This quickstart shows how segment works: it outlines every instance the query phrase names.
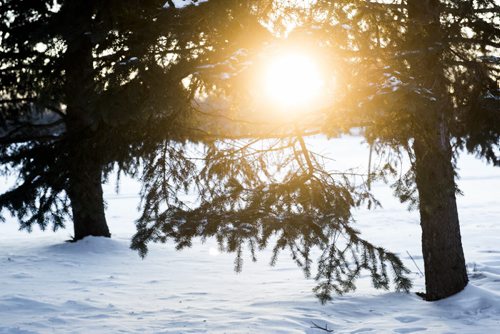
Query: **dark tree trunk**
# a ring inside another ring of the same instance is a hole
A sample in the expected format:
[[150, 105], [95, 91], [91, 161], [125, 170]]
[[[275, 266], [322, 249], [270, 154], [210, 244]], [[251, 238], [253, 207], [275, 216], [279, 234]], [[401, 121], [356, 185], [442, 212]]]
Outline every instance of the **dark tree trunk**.
[[455, 193], [456, 188], [451, 146], [447, 120], [452, 116], [449, 112], [452, 108], [443, 68], [441, 64], [441, 48], [443, 44], [440, 23], [440, 0], [408, 0], [408, 10], [409, 20], [407, 44], [409, 50], [419, 50], [421, 56], [411, 60], [412, 75], [418, 80], [419, 85], [430, 90], [436, 98], [435, 102], [421, 99], [414, 122], [415, 126], [414, 145], [416, 181], [419, 197], [422, 237], [422, 248], [425, 270], [426, 291], [425, 298], [429, 300], [439, 300], [452, 295], [464, 289], [468, 281], [462, 245]]
[[79, 240], [87, 236], [98, 236], [111, 237], [106, 221], [104, 207], [102, 186], [101, 173], [101, 166], [97, 163], [91, 161], [87, 161], [79, 168], [73, 168], [70, 172], [70, 181], [68, 192], [72, 207], [74, 228], [74, 241]]
[[87, 236], [97, 236], [110, 237], [110, 233], [106, 222], [102, 186], [102, 164], [99, 150], [96, 150], [95, 141], [95, 134], [98, 127], [98, 119], [95, 114], [94, 106], [96, 101], [96, 93], [93, 64], [93, 47], [91, 39], [92, 29], [92, 2], [87, 3], [83, 1], [70, 1], [63, 6], [64, 15], [65, 19], [71, 20], [73, 28], [64, 36], [67, 44], [67, 51], [65, 55], [66, 85], [67, 115], [66, 123], [68, 143], [68, 175], [69, 179], [67, 192], [71, 202], [74, 225], [74, 240], [79, 240]]
[[414, 146], [416, 162], [416, 181], [419, 194], [421, 227], [422, 231], [422, 251], [424, 261], [426, 290], [425, 299], [430, 300], [438, 300], [452, 295], [464, 289], [468, 281], [462, 245], [455, 193], [454, 171], [451, 160], [451, 151], [448, 138], [442, 131], [446, 131], [444, 127], [440, 127], [433, 136], [429, 136], [426, 141], [415, 139]]

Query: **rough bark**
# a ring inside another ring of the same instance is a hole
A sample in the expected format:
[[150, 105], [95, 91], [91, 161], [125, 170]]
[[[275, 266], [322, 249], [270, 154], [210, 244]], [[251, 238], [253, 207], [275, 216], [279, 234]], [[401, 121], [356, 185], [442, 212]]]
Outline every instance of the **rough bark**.
[[420, 84], [434, 93], [436, 102], [424, 102], [420, 105], [416, 119], [414, 142], [416, 180], [419, 196], [422, 236], [422, 248], [425, 270], [426, 291], [425, 298], [429, 300], [438, 300], [452, 295], [462, 290], [466, 286], [468, 281], [461, 239], [458, 214], [455, 194], [456, 188], [454, 170], [447, 119], [452, 109], [442, 65], [440, 48], [441, 42], [439, 0], [408, 0], [409, 27], [408, 42], [409, 49], [424, 50], [422, 57], [411, 64], [413, 74]]
[[90, 161], [86, 161], [84, 165], [81, 169], [72, 169], [70, 172], [70, 183], [68, 193], [71, 203], [74, 227], [74, 236], [73, 240], [77, 241], [87, 236], [98, 236], [109, 237], [111, 236], [106, 222], [101, 179], [101, 166], [97, 163]]
[[454, 173], [451, 158], [451, 151], [444, 127], [435, 128], [435, 134], [428, 136], [426, 141], [416, 138], [414, 144], [416, 163], [416, 181], [419, 194], [420, 214], [422, 233], [422, 250], [424, 262], [426, 290], [425, 299], [430, 300], [438, 300], [452, 295], [464, 289], [468, 281], [462, 245], [457, 207], [456, 203]]
[[67, 45], [67, 50], [65, 57], [67, 114], [66, 121], [68, 144], [68, 170], [69, 184], [67, 192], [71, 202], [75, 235], [73, 240], [79, 240], [87, 236], [97, 236], [110, 237], [109, 231], [105, 217], [102, 183], [102, 165], [99, 159], [99, 152], [95, 152], [92, 138], [97, 127], [97, 121], [93, 111], [93, 105], [96, 99], [91, 36], [92, 28], [92, 13], [91, 4], [80, 1], [69, 2], [62, 10], [66, 12], [64, 17], [72, 21], [74, 29], [68, 32], [65, 38]]

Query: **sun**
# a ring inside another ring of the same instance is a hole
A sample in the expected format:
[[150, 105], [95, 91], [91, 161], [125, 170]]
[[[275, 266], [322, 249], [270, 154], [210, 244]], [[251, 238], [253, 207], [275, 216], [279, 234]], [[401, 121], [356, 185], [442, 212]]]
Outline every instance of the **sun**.
[[323, 84], [323, 79], [318, 66], [313, 57], [307, 54], [295, 53], [284, 53], [282, 54], [274, 55], [267, 63], [264, 74], [264, 87], [266, 97], [276, 106], [288, 109], [295, 108], [302, 108], [307, 106], [314, 102], [320, 95]]

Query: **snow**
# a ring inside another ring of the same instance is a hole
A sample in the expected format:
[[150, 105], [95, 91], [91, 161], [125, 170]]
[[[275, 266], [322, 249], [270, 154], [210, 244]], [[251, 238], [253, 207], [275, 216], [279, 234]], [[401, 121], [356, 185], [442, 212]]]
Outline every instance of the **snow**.
[[[138, 184], [131, 180], [123, 180], [120, 194], [114, 194], [114, 184], [107, 185], [105, 191], [108, 204], [107, 215], [113, 239], [87, 238], [77, 243], [64, 243], [71, 233], [70, 229], [54, 233], [34, 231], [31, 235], [19, 231], [13, 219], [0, 226], [0, 334], [71, 333], [327, 333], [314, 327], [313, 323], [331, 329], [336, 333], [495, 333], [500, 325], [500, 169], [485, 165], [468, 155], [459, 160], [460, 186], [465, 196], [458, 198], [464, 246], [471, 282], [464, 291], [448, 299], [432, 303], [423, 301], [415, 295], [373, 290], [368, 279], [360, 279], [356, 293], [340, 297], [323, 306], [313, 296], [314, 281], [305, 279], [302, 273], [284, 253], [275, 267], [269, 267], [270, 251], [266, 250], [258, 254], [258, 263], [252, 263], [247, 257], [240, 275], [233, 272], [234, 255], [221, 253], [214, 242], [196, 243], [191, 249], [176, 251], [173, 244], [152, 245], [148, 256], [143, 260], [128, 246], [134, 230], [133, 222], [136, 217]], [[417, 212], [408, 212], [405, 206], [391, 197], [391, 191], [386, 185], [376, 184], [374, 190], [384, 207], [373, 211], [360, 210], [356, 215], [359, 228], [367, 239], [398, 253], [413, 272], [414, 284], [413, 292], [423, 291], [423, 280], [407, 252], [411, 254], [419, 267], [423, 270], [420, 248], [420, 232]], [[311, 141], [320, 152], [330, 154], [343, 168], [357, 165], [366, 170], [368, 150], [357, 136], [330, 140], [327, 145], [321, 140]]]
[[[182, 8], [187, 6], [190, 5], [198, 6], [201, 3], [208, 1], [209, 0], [173, 0], [172, 2], [175, 6], [177, 8]], [[163, 6], [163, 8], [168, 9], [170, 6], [167, 0]]]

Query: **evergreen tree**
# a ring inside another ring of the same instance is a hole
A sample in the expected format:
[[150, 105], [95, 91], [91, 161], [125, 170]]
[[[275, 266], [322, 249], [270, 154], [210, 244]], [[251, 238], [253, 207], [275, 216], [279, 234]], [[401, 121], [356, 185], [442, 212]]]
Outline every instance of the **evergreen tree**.
[[184, 120], [190, 108], [188, 90], [180, 83], [194, 58], [189, 45], [197, 41], [190, 37], [188, 10], [186, 19], [165, 7], [163, 1], [19, 1], [1, 0], [0, 38], [1, 42], [0, 108], [1, 144], [0, 159], [3, 175], [17, 174], [17, 182], [14, 187], [0, 196], [0, 206], [19, 218], [22, 229], [30, 230], [35, 223], [43, 229], [51, 223], [54, 230], [64, 226], [65, 219], [71, 214], [74, 225], [74, 241], [89, 235], [110, 237], [110, 233], [106, 223], [101, 184], [116, 163], [123, 172], [137, 171], [138, 156], [155, 145], [155, 137], [181, 140], [186, 128]]
[[[272, 155], [276, 145], [256, 152], [253, 138], [237, 149], [238, 142], [224, 142], [224, 138], [274, 137], [291, 138], [291, 133], [277, 134], [265, 126], [229, 127], [215, 113], [192, 107], [202, 95], [215, 96], [221, 92], [221, 70], [233, 71], [232, 65], [245, 57], [243, 50], [254, 50], [273, 36], [262, 26], [261, 18], [274, 15], [278, 8], [261, 1], [209, 1], [196, 6], [176, 8], [174, 2], [142, 1], [3, 1], [2, 6], [1, 36], [2, 46], [1, 104], [2, 140], [1, 160], [4, 175], [17, 174], [17, 184], [0, 197], [0, 205], [19, 218], [22, 228], [30, 230], [35, 223], [43, 229], [51, 223], [54, 230], [62, 226], [71, 212], [75, 228], [74, 241], [89, 235], [110, 236], [105, 219], [101, 185], [113, 168], [142, 178], [144, 186], [142, 194], [143, 210], [132, 246], [145, 254], [147, 242], [174, 239], [180, 248], [189, 246], [193, 237], [218, 237], [221, 247], [237, 253], [235, 267], [241, 269], [243, 245], [248, 242], [254, 258], [256, 250], [275, 240], [273, 263], [281, 249], [289, 248], [298, 265], [311, 276], [311, 249], [318, 246], [322, 253], [319, 262], [317, 295], [325, 302], [333, 292], [343, 293], [355, 289], [354, 281], [364, 269], [370, 271], [375, 287], [388, 288], [391, 267], [396, 288], [406, 290], [410, 287], [406, 269], [397, 256], [360, 238], [358, 232], [351, 227], [351, 208], [370, 198], [364, 189], [353, 185], [346, 177], [333, 178], [319, 169], [315, 157], [309, 155], [302, 139], [290, 141], [281, 148], [298, 153], [281, 160]], [[190, 156], [193, 141], [205, 143], [207, 149], [204, 166], [200, 166]], [[194, 190], [199, 194], [199, 205], [190, 208], [182, 198], [182, 193]], [[278, 169], [284, 172], [284, 178], [272, 176]]]
[[[444, 298], [462, 290], [468, 282], [461, 240], [456, 200], [456, 157], [464, 149], [498, 166], [500, 92], [499, 87], [499, 47], [500, 31], [498, 19], [499, 6], [495, 1], [411, 0], [388, 2], [348, 1], [317, 1], [310, 6], [293, 7], [296, 2], [260, 2], [267, 9], [257, 14], [258, 21], [284, 37], [291, 22], [299, 26], [288, 36], [287, 43], [314, 46], [330, 63], [329, 67], [337, 78], [336, 99], [330, 108], [324, 110], [323, 133], [334, 136], [353, 127], [363, 127], [366, 138], [381, 151], [408, 152], [412, 165], [411, 169], [400, 177], [393, 186], [400, 199], [419, 206], [422, 229], [422, 246], [426, 276], [426, 300], [435, 300]], [[247, 64], [257, 60], [266, 40], [252, 49], [243, 48], [245, 55], [242, 61], [229, 56], [227, 62], [209, 63], [205, 74], [210, 77], [208, 87], [218, 86], [230, 100], [241, 108], [241, 104], [250, 103], [241, 89], [255, 67]], [[268, 127], [248, 123], [238, 134], [270, 136]], [[383, 176], [389, 173], [396, 175], [394, 163], [389, 160], [378, 173]], [[153, 233], [165, 227], [164, 223], [149, 230], [153, 240], [162, 240], [166, 235]], [[309, 124], [305, 129], [313, 129], [321, 123], [302, 120], [300, 124]], [[145, 225], [139, 225], [139, 241], [144, 242]], [[290, 187], [294, 184], [291, 179], [281, 180]], [[289, 196], [286, 203], [292, 204], [296, 197]], [[308, 151], [302, 148], [290, 154]], [[324, 205], [317, 212], [326, 212]], [[230, 79], [220, 81], [221, 75]], [[229, 167], [219, 169], [225, 173]], [[232, 112], [232, 120], [237, 121]], [[307, 159], [301, 162], [308, 165]]]
[[[237, 253], [236, 268], [241, 268], [242, 245], [248, 243], [252, 253], [275, 239], [273, 262], [280, 250], [289, 247], [293, 257], [309, 276], [311, 266], [310, 251], [316, 245], [322, 250], [316, 277], [320, 282], [316, 293], [325, 302], [333, 292], [351, 291], [363, 268], [369, 270], [375, 287], [389, 287], [388, 263], [393, 270], [396, 288], [407, 290], [410, 286], [406, 270], [397, 256], [362, 239], [352, 225], [351, 209], [366, 202], [377, 204], [363, 184], [354, 183], [349, 175], [324, 172], [320, 156], [308, 150], [302, 136], [317, 132], [318, 124], [323, 125], [321, 132], [332, 135], [354, 127], [364, 126], [367, 138], [384, 148], [405, 149], [412, 157], [412, 169], [394, 185], [402, 200], [418, 201], [422, 221], [427, 300], [440, 299], [461, 290], [467, 281], [457, 215], [454, 156], [464, 147], [498, 165], [495, 148], [498, 144], [498, 50], [499, 44], [498, 7], [493, 0], [474, 1], [442, 0], [384, 2], [319, 0], [308, 6], [294, 7], [296, 1], [210, 1], [177, 9], [174, 2], [142, 1], [62, 1], [1, 1], [1, 119], [3, 127], [1, 157], [4, 174], [18, 172], [18, 185], [0, 197], [0, 204], [18, 216], [24, 229], [34, 225], [60, 227], [72, 209], [76, 241], [88, 235], [110, 236], [105, 221], [101, 183], [113, 166], [136, 176], [143, 172], [142, 214], [132, 246], [145, 254], [148, 242], [174, 239], [180, 248], [190, 245], [193, 237], [217, 236], [221, 247]], [[338, 97], [332, 107], [324, 110], [321, 124], [315, 120], [277, 125], [246, 115], [253, 98], [244, 89], [262, 49], [274, 43], [276, 35], [286, 36], [291, 22], [299, 27], [287, 39], [306, 42], [322, 53], [339, 79]], [[203, 142], [207, 149], [203, 167], [198, 164], [199, 156], [191, 156], [191, 141]], [[199, 205], [189, 206], [180, 193], [197, 189]], [[217, 111], [207, 110], [208, 98], [218, 101]], [[381, 173], [394, 170], [389, 163]]]
[[[274, 20], [283, 8], [279, 3], [263, 1], [208, 1], [192, 9], [196, 17], [192, 29], [202, 33], [207, 50], [199, 55], [200, 65], [189, 77], [195, 104], [195, 115], [192, 120], [202, 141], [202, 146], [191, 147], [167, 141], [159, 143], [156, 151], [144, 158], [142, 201], [142, 214], [137, 223], [138, 230], [132, 241], [132, 247], [145, 257], [149, 242], [161, 242], [174, 241], [179, 249], [190, 246], [195, 238], [216, 237], [221, 250], [236, 253], [235, 268], [238, 272], [242, 267], [244, 249], [249, 248], [252, 260], [256, 260], [257, 251], [265, 247], [273, 247], [272, 265], [281, 251], [287, 249], [298, 266], [302, 268], [307, 277], [314, 276], [318, 283], [315, 292], [322, 302], [329, 300], [334, 293], [345, 293], [355, 289], [355, 281], [367, 270], [375, 287], [388, 289], [392, 282], [395, 289], [407, 291], [412, 286], [407, 276], [408, 271], [396, 255], [363, 239], [353, 226], [352, 209], [366, 203], [377, 204], [357, 175], [340, 172], [333, 174], [324, 170], [321, 156], [310, 152], [302, 136], [313, 134], [307, 122], [273, 122], [267, 109], [262, 115], [250, 109], [248, 104], [252, 99], [244, 89], [254, 72], [253, 61], [265, 44], [275, 39], [262, 23], [268, 19]], [[314, 264], [313, 249], [319, 250], [317, 272], [313, 273]]]
[[[412, 170], [395, 184], [396, 191], [402, 200], [412, 200], [419, 205], [422, 231], [422, 249], [425, 267], [426, 300], [437, 300], [461, 291], [468, 282], [461, 240], [456, 200], [455, 158], [463, 147], [498, 166], [499, 124], [500, 101], [499, 82], [500, 67], [499, 60], [500, 25], [498, 21], [499, 5], [494, 1], [422, 1], [408, 0], [389, 4], [370, 4], [359, 2], [337, 3], [338, 8], [348, 8], [352, 16], [347, 22], [338, 22], [354, 28], [347, 33], [357, 43], [348, 47], [359, 55], [358, 59], [352, 59], [351, 87], [346, 87], [346, 99], [356, 98], [356, 103], [339, 102], [345, 115], [332, 114], [332, 123], [343, 117], [351, 126], [360, 120], [366, 127], [366, 135], [370, 140], [393, 147], [403, 147], [409, 152], [412, 162]], [[331, 5], [325, 2], [317, 5], [327, 7]]]

